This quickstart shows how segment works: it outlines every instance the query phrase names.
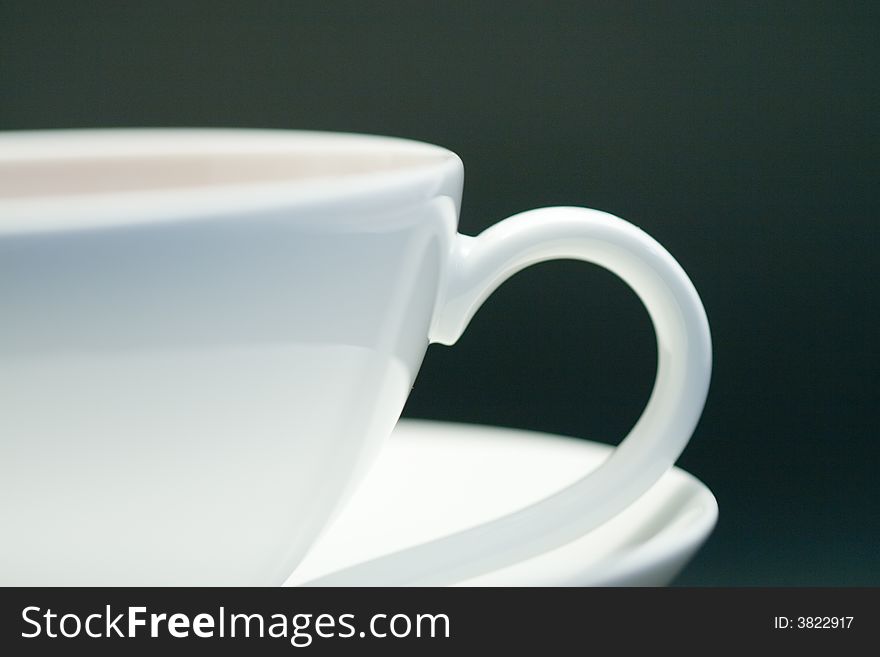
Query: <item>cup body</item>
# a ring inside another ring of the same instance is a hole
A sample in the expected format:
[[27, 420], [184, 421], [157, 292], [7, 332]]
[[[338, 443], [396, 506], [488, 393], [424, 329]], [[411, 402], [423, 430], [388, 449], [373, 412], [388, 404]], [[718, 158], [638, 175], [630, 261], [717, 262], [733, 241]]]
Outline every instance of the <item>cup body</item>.
[[282, 583], [350, 492], [398, 418], [426, 350], [439, 285], [456, 227], [462, 180], [461, 161], [444, 149], [386, 138], [263, 131], [146, 131], [13, 134], [0, 137], [0, 181], [0, 270], [0, 585], [270, 585]]

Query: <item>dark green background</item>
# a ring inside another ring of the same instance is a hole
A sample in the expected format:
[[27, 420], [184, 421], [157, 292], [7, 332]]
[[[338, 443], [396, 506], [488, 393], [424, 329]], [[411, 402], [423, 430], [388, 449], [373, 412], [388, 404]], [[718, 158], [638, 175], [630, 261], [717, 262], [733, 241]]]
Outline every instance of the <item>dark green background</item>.
[[[467, 168], [461, 231], [472, 235], [515, 211], [551, 204], [581, 204], [619, 214], [649, 231], [680, 260], [702, 295], [714, 333], [714, 380], [703, 419], [680, 464], [708, 483], [719, 499], [721, 522], [705, 548], [677, 581], [686, 585], [880, 585], [880, 449], [877, 442], [878, 370], [878, 80], [880, 17], [877, 3], [734, 3], [450, 2], [52, 3], [0, 2], [0, 129], [96, 126], [240, 126], [323, 129], [391, 134], [435, 142], [459, 152]], [[561, 261], [540, 265], [508, 282], [488, 301], [455, 348], [431, 347], [406, 415], [511, 426], [617, 441], [634, 422], [650, 391], [655, 357], [652, 328], [638, 300], [615, 277], [594, 267]]]

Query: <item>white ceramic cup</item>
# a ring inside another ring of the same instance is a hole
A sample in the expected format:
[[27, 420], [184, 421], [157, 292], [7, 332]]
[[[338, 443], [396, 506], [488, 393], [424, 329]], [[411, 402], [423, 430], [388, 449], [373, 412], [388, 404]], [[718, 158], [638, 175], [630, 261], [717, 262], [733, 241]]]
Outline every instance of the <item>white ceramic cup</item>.
[[447, 584], [563, 544], [619, 512], [670, 468], [692, 434], [705, 400], [712, 360], [705, 310], [684, 271], [657, 242], [627, 222], [596, 210], [566, 207], [538, 209], [506, 219], [475, 238], [456, 233], [464, 170], [457, 155], [436, 146], [385, 137], [282, 131], [214, 130], [96, 130], [5, 133], [0, 139], [0, 583], [6, 585], [272, 585], [282, 583], [353, 488], [397, 420], [429, 343], [453, 344], [484, 299], [504, 280], [527, 265], [560, 257], [597, 263], [622, 277], [642, 299], [654, 323], [659, 353], [656, 385], [641, 419], [604, 465], [561, 493], [505, 518], [332, 575], [319, 584]]

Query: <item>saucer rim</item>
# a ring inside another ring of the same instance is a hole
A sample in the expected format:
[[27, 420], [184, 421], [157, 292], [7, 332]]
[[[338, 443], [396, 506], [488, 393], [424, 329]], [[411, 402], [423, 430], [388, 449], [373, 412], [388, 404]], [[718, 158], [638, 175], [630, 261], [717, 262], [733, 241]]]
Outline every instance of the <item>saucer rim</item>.
[[[717, 523], [719, 511], [717, 500], [706, 484], [692, 474], [677, 466], [672, 466], [660, 480], [672, 479], [687, 491], [687, 507], [698, 511], [677, 527], [675, 521], [666, 524], [645, 539], [625, 548], [621, 553], [564, 573], [556, 573], [543, 582], [537, 575], [533, 582], [510, 584], [480, 584], [480, 580], [490, 578], [509, 569], [528, 568], [524, 564], [545, 558], [556, 550], [550, 550], [507, 567], [499, 568], [453, 584], [459, 586], [629, 586], [639, 579], [651, 579], [650, 574], [664, 571], [671, 574], [664, 581], [671, 581], [689, 561], [710, 535]], [[478, 432], [491, 439], [509, 439], [514, 437], [534, 441], [548, 442], [589, 451], [599, 460], [615, 449], [614, 445], [586, 439], [534, 430], [483, 424], [405, 417], [400, 419], [394, 431], [445, 433]], [[587, 534], [556, 549], [566, 549], [587, 538]], [[299, 586], [309, 583], [310, 579], [286, 586]]]

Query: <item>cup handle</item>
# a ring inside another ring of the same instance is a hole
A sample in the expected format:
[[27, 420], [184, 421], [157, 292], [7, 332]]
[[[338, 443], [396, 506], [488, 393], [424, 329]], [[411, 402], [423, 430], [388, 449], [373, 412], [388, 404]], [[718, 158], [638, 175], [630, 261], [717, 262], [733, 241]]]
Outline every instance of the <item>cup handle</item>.
[[711, 374], [711, 341], [706, 314], [697, 293], [683, 269], [659, 243], [634, 225], [604, 212], [576, 207], [552, 207], [522, 212], [491, 227], [476, 237], [457, 235], [440, 294], [430, 335], [431, 342], [453, 345], [483, 301], [506, 279], [527, 266], [553, 259], [578, 259], [603, 266], [624, 280], [642, 300], [652, 320], [657, 338], [658, 364], [653, 390], [643, 413], [628, 435], [599, 467], [559, 492], [500, 519], [332, 573], [308, 584], [327, 586], [446, 586], [509, 565], [566, 544], [607, 521], [641, 496], [672, 466], [690, 438], [703, 409]]

